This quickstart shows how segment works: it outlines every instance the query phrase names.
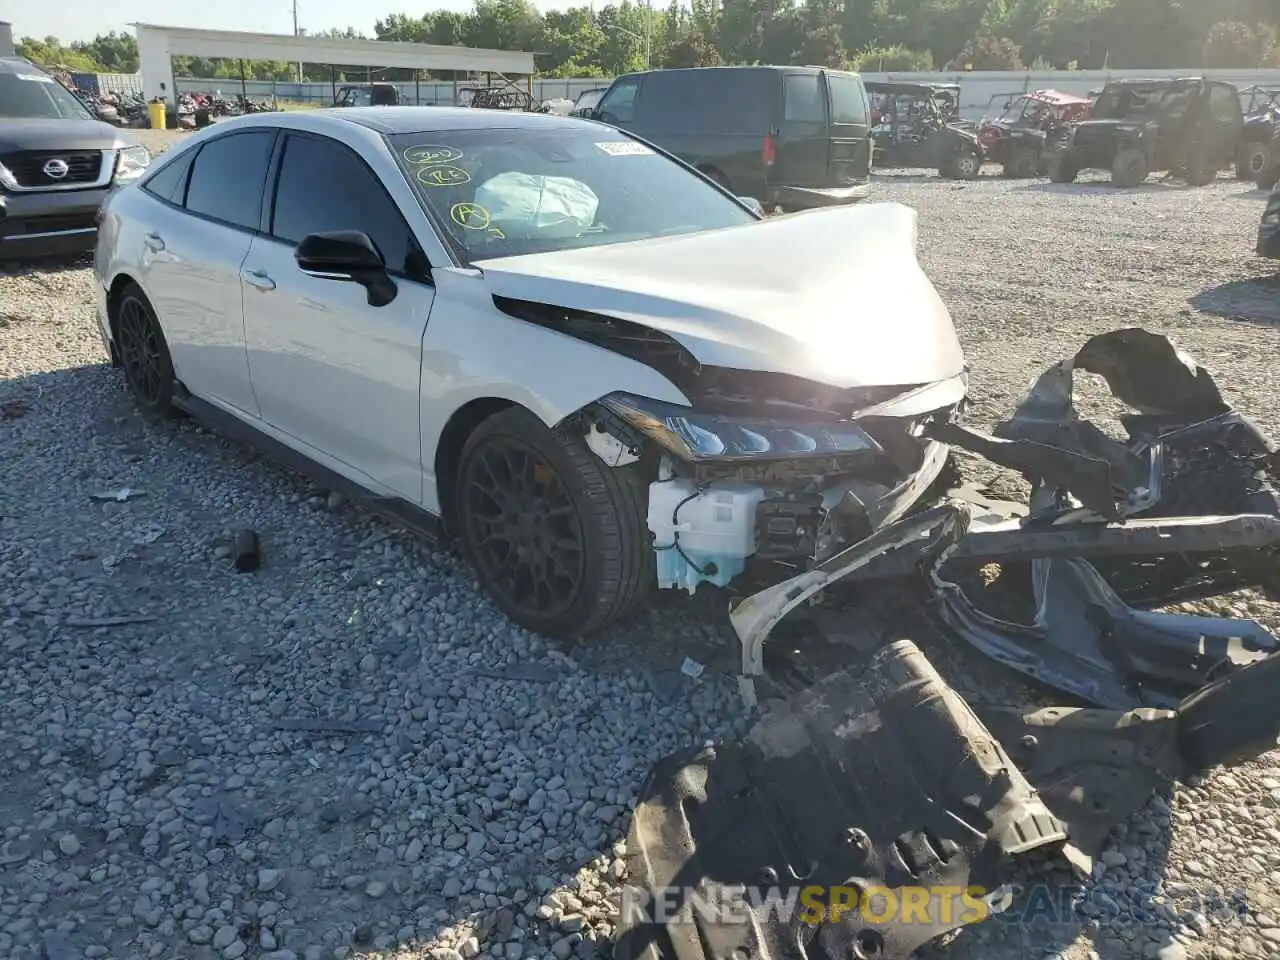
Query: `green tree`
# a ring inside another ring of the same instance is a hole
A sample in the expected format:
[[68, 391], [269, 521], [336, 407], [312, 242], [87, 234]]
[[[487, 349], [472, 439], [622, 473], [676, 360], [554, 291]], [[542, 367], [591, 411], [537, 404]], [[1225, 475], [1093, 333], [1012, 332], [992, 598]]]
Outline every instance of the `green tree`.
[[695, 31], [687, 34], [671, 45], [667, 52], [663, 66], [670, 68], [688, 68], [720, 65], [719, 52], [711, 45], [701, 33]]
[[1202, 63], [1205, 68], [1254, 68], [1268, 65], [1276, 46], [1276, 27], [1261, 23], [1252, 25], [1236, 21], [1225, 21], [1212, 25], [1202, 50]]
[[105, 67], [90, 54], [63, 45], [57, 37], [47, 36], [42, 40], [26, 37], [21, 39], [16, 46], [16, 53], [49, 70], [60, 70], [91, 73], [104, 71]]
[[900, 46], [879, 48], [867, 48], [858, 52], [851, 57], [849, 63], [851, 70], [867, 73], [882, 73], [929, 72], [934, 70], [933, 56], [928, 50], [922, 51], [910, 50]]
[[113, 31], [104, 35], [98, 35], [90, 42], [75, 42], [71, 45], [72, 49], [89, 57], [109, 72], [130, 73], [136, 72], [139, 64], [136, 37], [128, 33], [117, 33]]
[[984, 34], [976, 37], [967, 44], [945, 68], [949, 70], [995, 71], [1024, 69], [1020, 47], [1010, 39], [1005, 37], [995, 37]]

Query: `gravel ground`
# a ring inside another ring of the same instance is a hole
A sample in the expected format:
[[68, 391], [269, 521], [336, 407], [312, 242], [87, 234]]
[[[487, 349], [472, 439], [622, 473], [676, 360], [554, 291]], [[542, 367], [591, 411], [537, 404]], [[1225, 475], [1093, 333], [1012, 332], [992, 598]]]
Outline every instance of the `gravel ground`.
[[[483, 599], [465, 566], [191, 423], [154, 427], [136, 417], [93, 332], [90, 270], [76, 265], [0, 271], [0, 760], [7, 771], [0, 802], [0, 957], [339, 958], [348, 956], [586, 960], [607, 949], [628, 807], [649, 764], [667, 751], [743, 727], [732, 678], [733, 640], [722, 611], [668, 596], [633, 624], [587, 646], [560, 650], [511, 626]], [[1280, 436], [1280, 391], [1271, 372], [1280, 312], [1273, 267], [1251, 256], [1263, 195], [1232, 180], [1197, 190], [1155, 183], [1134, 191], [990, 179], [963, 185], [889, 174], [877, 194], [919, 208], [924, 262], [952, 309], [973, 365], [977, 421], [1003, 416], [1034, 375], [1095, 332], [1130, 324], [1168, 333], [1215, 372], [1232, 400]], [[950, 957], [1280, 957], [1280, 757], [1273, 755], [1155, 800], [1117, 831], [1098, 877], [1112, 899], [1154, 907], [1146, 925], [1112, 923], [1106, 914], [1034, 930], [984, 923], [929, 954]], [[228, 538], [242, 525], [262, 531], [265, 566], [253, 576], [232, 573]], [[1280, 626], [1280, 608], [1243, 593], [1209, 603]], [[696, 683], [678, 671], [686, 655], [710, 666]], [[137, 493], [121, 503], [96, 497], [128, 486]], [[1251, 909], [1242, 921], [1229, 908], [1243, 894]], [[152, 618], [143, 622], [94, 626], [106, 617]]]

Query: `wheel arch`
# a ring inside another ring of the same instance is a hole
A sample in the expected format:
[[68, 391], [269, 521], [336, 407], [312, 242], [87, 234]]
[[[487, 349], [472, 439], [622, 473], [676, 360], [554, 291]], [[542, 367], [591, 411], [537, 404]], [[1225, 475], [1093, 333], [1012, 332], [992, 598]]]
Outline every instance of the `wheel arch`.
[[107, 312], [110, 337], [110, 349], [112, 365], [118, 367], [120, 363], [117, 343], [118, 339], [118, 318], [117, 309], [124, 290], [131, 285], [136, 286], [141, 290], [141, 285], [137, 278], [126, 271], [121, 271], [113, 278], [107, 288]]
[[507, 398], [490, 396], [473, 399], [455, 410], [444, 424], [435, 449], [432, 466], [440, 517], [447, 533], [456, 535], [456, 476], [459, 458], [468, 439], [482, 422], [504, 410], [519, 406], [530, 409]]

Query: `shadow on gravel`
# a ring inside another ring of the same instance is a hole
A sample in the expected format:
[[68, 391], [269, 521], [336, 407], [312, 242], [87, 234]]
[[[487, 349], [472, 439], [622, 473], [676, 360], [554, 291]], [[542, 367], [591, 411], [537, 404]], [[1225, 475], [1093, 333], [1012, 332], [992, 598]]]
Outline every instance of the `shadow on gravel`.
[[1270, 195], [1270, 191], [1255, 187], [1244, 188], [1239, 192], [1231, 194], [1231, 199], [1255, 202], [1265, 201]]
[[1106, 180], [1060, 184], [1045, 180], [1022, 183], [1016, 190], [1043, 193], [1069, 195], [1092, 196], [1098, 195], [1116, 197], [1162, 194], [1170, 192], [1196, 191], [1204, 188], [1192, 187], [1182, 181], [1150, 181], [1131, 188], [1118, 187]]
[[92, 267], [94, 256], [90, 253], [75, 255], [11, 261], [0, 260], [0, 277], [36, 277], [46, 275], [54, 275], [76, 271]]
[[1024, 960], [1035, 957], [1051, 957], [1057, 960], [1085, 960], [1093, 949], [1101, 960], [1131, 960], [1157, 956], [1160, 950], [1170, 945], [1178, 922], [1193, 912], [1209, 912], [1217, 901], [1213, 891], [1201, 893], [1189, 884], [1180, 884], [1168, 877], [1171, 825], [1172, 788], [1165, 788], [1115, 829], [1108, 840], [1104, 857], [1095, 862], [1093, 878], [1081, 882], [1061, 859], [1038, 859], [1020, 865], [1007, 881], [1012, 895], [1008, 908], [975, 926], [963, 927], [953, 939], [936, 941], [918, 952], [918, 960]]
[[1188, 298], [1188, 303], [1199, 311], [1233, 321], [1250, 324], [1271, 326], [1280, 325], [1280, 265], [1274, 265], [1278, 272], [1274, 276], [1232, 281], [1203, 291]]

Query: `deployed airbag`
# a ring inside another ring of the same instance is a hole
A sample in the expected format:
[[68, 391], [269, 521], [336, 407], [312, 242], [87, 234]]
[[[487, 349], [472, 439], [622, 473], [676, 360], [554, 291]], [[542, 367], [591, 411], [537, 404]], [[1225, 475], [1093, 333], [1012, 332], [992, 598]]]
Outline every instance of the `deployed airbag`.
[[594, 223], [598, 205], [598, 197], [587, 185], [570, 178], [538, 175], [509, 171], [487, 180], [476, 191], [474, 203], [488, 211], [490, 222], [507, 237], [515, 239], [543, 239], [575, 237]]

